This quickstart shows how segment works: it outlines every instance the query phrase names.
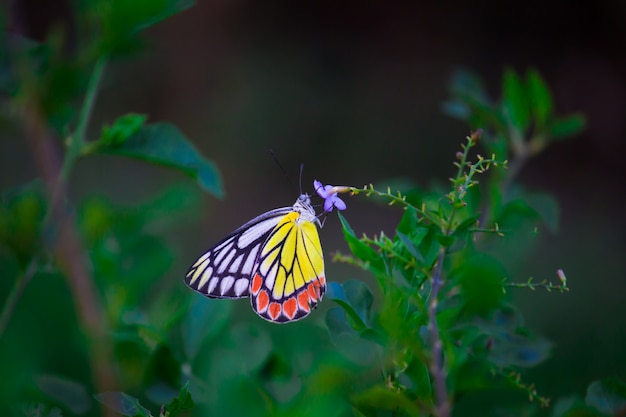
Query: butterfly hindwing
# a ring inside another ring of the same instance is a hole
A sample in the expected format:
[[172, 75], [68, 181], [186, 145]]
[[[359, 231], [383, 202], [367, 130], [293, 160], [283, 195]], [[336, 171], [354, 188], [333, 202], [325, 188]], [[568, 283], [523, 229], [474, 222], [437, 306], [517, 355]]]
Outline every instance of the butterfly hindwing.
[[250, 289], [252, 306], [257, 313], [266, 320], [280, 323], [298, 320], [308, 315], [322, 298], [326, 287], [324, 272], [323, 256], [318, 233], [314, 222], [316, 219], [312, 211], [292, 212], [284, 216], [268, 237], [259, 254], [258, 267], [254, 273]]
[[319, 221], [307, 195], [301, 195], [292, 207], [279, 208], [263, 214], [243, 225], [210, 249], [193, 264], [187, 273], [185, 281], [191, 288], [206, 296], [216, 298], [240, 298], [251, 297], [252, 307], [257, 314], [268, 321], [283, 323], [298, 320], [308, 315], [323, 297], [326, 287], [322, 250], [316, 225]]

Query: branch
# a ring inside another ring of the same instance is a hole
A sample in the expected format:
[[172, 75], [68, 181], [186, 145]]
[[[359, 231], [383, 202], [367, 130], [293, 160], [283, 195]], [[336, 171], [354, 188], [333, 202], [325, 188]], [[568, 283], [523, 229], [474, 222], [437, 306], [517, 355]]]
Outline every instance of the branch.
[[86, 259], [75, 222], [75, 218], [65, 206], [68, 193], [66, 183], [60, 176], [62, 171], [61, 158], [56, 139], [48, 128], [35, 100], [30, 100], [24, 105], [22, 114], [24, 122], [26, 137], [31, 149], [37, 167], [46, 185], [50, 201], [49, 213], [46, 217], [48, 226], [55, 225], [55, 240], [51, 243], [53, 254], [58, 266], [66, 278], [73, 297], [78, 318], [83, 331], [87, 334], [89, 342], [89, 353], [95, 388], [98, 392], [109, 391], [115, 387], [114, 376], [110, 366], [111, 348], [106, 338], [101, 303], [86, 264]]

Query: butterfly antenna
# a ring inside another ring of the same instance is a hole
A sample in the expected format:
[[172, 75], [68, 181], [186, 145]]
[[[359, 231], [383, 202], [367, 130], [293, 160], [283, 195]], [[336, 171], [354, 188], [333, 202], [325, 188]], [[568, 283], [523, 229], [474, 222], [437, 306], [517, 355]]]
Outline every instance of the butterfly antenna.
[[285, 177], [293, 184], [293, 179], [292, 179], [284, 168], [279, 161], [273, 149], [269, 149], [269, 152], [272, 158], [282, 172]]
[[304, 165], [302, 162], [300, 166], [299, 181], [299, 185], [300, 195], [302, 195], [303, 194], [302, 189], [302, 180]]

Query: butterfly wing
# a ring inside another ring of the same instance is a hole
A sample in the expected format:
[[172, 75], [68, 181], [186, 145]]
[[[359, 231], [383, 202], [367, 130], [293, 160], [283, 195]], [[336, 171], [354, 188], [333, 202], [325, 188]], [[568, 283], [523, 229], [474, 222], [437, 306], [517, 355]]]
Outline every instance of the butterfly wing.
[[261, 248], [283, 217], [294, 210], [291, 206], [273, 210], [265, 213], [248, 222], [227, 236], [204, 254], [191, 266], [186, 275], [185, 281], [188, 286], [203, 295], [214, 298], [240, 298], [249, 297], [249, 290], [252, 273], [257, 269], [257, 260]]
[[254, 271], [250, 289], [252, 306], [256, 313], [268, 321], [283, 323], [298, 320], [308, 315], [317, 305], [325, 293], [326, 285], [322, 250], [317, 229], [314, 222], [317, 221], [314, 212], [306, 200], [306, 205], [297, 210], [298, 202], [294, 205], [294, 210], [284, 215], [269, 234], [258, 255], [258, 268]]

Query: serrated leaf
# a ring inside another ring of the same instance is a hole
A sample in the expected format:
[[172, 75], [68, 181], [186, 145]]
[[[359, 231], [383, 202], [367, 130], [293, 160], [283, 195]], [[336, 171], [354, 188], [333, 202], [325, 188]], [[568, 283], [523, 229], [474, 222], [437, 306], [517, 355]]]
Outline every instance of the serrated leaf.
[[130, 417], [152, 417], [150, 411], [141, 405], [138, 399], [122, 392], [105, 392], [103, 393], [95, 394], [94, 396], [97, 401], [125, 416]]
[[201, 155], [188, 139], [173, 125], [163, 122], [143, 126], [140, 130], [125, 141], [112, 146], [104, 146], [98, 150], [103, 153], [121, 155], [175, 168], [196, 179], [201, 187], [213, 195], [221, 197], [223, 193], [220, 175], [213, 162]]
[[585, 404], [592, 406], [609, 415], [619, 415], [626, 410], [626, 383], [616, 378], [608, 378], [601, 381], [596, 381], [589, 385], [585, 399]]
[[514, 127], [522, 134], [527, 130], [530, 120], [530, 107], [524, 84], [518, 75], [513, 70], [507, 69], [504, 74], [502, 90], [503, 92], [503, 109], [506, 116]]

